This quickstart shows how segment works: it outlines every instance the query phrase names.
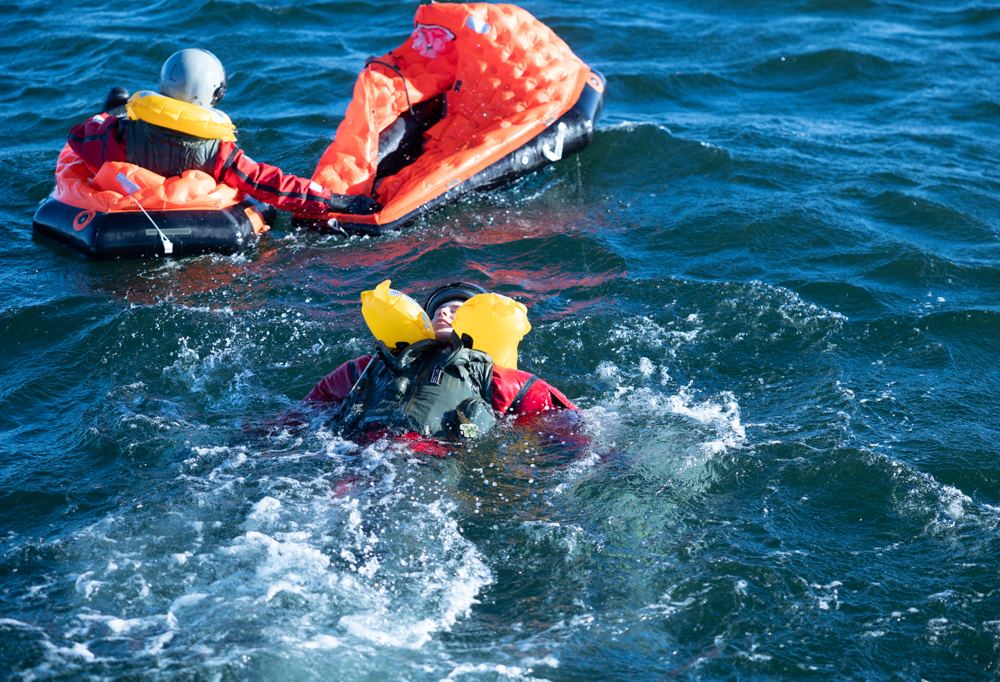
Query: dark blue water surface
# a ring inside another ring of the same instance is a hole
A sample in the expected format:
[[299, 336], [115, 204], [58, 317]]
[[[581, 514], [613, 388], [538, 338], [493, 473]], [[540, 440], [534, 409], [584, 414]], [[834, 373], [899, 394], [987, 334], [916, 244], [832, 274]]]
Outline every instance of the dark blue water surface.
[[[393, 0], [277, 2], [177, 0], [142, 3], [22, 0], [0, 4], [0, 264], [0, 673], [5, 680], [148, 680], [986, 680], [1000, 677], [1000, 370], [1000, 169], [1000, 5], [983, 1], [865, 0], [646, 2], [531, 0], [525, 5], [608, 78], [608, 102], [592, 146], [509, 189], [475, 196], [388, 238], [342, 240], [291, 229], [288, 215], [243, 256], [92, 263], [31, 234], [32, 212], [52, 188], [55, 160], [70, 127], [98, 109], [109, 87], [153, 88], [162, 61], [179, 48], [202, 45], [219, 55], [231, 75], [224, 104], [249, 155], [307, 177], [334, 134], [363, 61], [406, 40], [417, 4]], [[521, 365], [563, 389], [583, 410], [511, 425], [449, 459], [427, 461], [399, 445], [355, 446], [320, 422], [271, 432], [261, 427], [294, 406], [320, 376], [372, 346], [358, 308], [359, 293], [386, 279], [419, 298], [443, 280], [470, 280], [525, 302], [534, 328], [521, 344]]]

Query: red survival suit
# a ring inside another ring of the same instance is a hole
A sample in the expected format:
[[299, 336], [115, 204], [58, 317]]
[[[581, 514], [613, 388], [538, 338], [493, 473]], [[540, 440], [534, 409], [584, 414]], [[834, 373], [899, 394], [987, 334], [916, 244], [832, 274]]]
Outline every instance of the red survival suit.
[[[537, 413], [553, 409], [579, 410], [562, 392], [529, 373], [493, 364], [489, 394], [493, 408], [499, 415]], [[354, 386], [365, 371], [374, 356], [367, 355], [344, 363], [316, 384], [305, 398], [303, 403], [341, 403], [351, 392]], [[427, 438], [413, 431], [395, 437], [409, 441], [409, 447], [416, 452], [444, 458], [453, 452], [453, 445]], [[365, 434], [364, 441], [371, 442], [389, 435], [384, 429], [377, 428]]]
[[[524, 414], [554, 409], [579, 410], [563, 393], [528, 372], [493, 365], [491, 395], [494, 410], [501, 414]], [[344, 363], [316, 384], [305, 398], [305, 402], [327, 402], [338, 403], [346, 397], [373, 357], [368, 355]]]
[[284, 174], [278, 167], [254, 162], [232, 141], [202, 138], [161, 128], [140, 120], [131, 120], [104, 113], [95, 116], [72, 128], [68, 136], [68, 143], [73, 151], [97, 171], [106, 160], [132, 163], [166, 177], [179, 175], [186, 170], [199, 170], [211, 175], [216, 182], [230, 186], [258, 200], [298, 214], [321, 214], [340, 209], [338, 203], [348, 204], [352, 198], [335, 195], [315, 182], [289, 174]]

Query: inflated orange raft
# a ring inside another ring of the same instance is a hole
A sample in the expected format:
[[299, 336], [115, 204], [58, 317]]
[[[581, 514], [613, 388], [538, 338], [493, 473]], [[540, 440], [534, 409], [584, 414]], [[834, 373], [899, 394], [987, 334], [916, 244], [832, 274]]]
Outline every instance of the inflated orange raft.
[[377, 234], [400, 227], [423, 213], [449, 203], [470, 190], [496, 187], [582, 150], [589, 144], [604, 102], [604, 78], [581, 61], [550, 29], [516, 5], [481, 4], [426, 4], [417, 9], [414, 32], [402, 46], [368, 62], [355, 84], [352, 100], [334, 140], [322, 156], [312, 179], [339, 194], [367, 194], [382, 203], [383, 209], [372, 215], [330, 214], [322, 221], [297, 216], [296, 224], [324, 229], [331, 224], [348, 233]]
[[212, 252], [228, 254], [241, 252], [254, 237], [274, 223], [276, 211], [273, 207], [239, 195], [233, 187], [216, 183], [212, 177], [200, 171], [186, 171], [179, 176], [167, 178], [135, 165], [122, 162], [105, 162], [97, 173], [66, 145], [60, 154], [56, 170], [56, 188], [37, 210], [32, 223], [35, 231], [85, 256], [101, 259], [165, 255], [178, 256]]

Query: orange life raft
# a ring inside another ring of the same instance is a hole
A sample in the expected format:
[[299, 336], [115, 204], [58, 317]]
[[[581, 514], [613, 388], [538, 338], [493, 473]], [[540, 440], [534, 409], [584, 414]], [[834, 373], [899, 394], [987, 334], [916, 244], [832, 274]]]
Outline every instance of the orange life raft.
[[[136, 165], [122, 162], [105, 162], [97, 172], [66, 145], [59, 156], [56, 169], [56, 187], [37, 209], [33, 222], [35, 231], [88, 257], [101, 259], [160, 255], [165, 253], [164, 238], [172, 243], [171, 256], [212, 252], [228, 254], [241, 252], [256, 234], [266, 230], [276, 219], [276, 209], [239, 194], [235, 188], [216, 183], [211, 176], [200, 171], [186, 171], [177, 177], [166, 178]], [[118, 179], [119, 173], [140, 189], [129, 196]], [[149, 214], [144, 216], [139, 205]]]
[[527, 12], [513, 5], [478, 4], [425, 4], [417, 10], [413, 35], [400, 47], [378, 58], [370, 59], [355, 84], [353, 98], [332, 144], [324, 152], [312, 179], [338, 194], [366, 194], [378, 200], [384, 208], [373, 215], [328, 214], [323, 221], [298, 216], [294, 224], [325, 229], [334, 218], [339, 229], [352, 233], [376, 234], [403, 226], [421, 214], [453, 201], [468, 191], [498, 186], [582, 150], [592, 140], [594, 127], [603, 106], [605, 80], [583, 63], [557, 35]]

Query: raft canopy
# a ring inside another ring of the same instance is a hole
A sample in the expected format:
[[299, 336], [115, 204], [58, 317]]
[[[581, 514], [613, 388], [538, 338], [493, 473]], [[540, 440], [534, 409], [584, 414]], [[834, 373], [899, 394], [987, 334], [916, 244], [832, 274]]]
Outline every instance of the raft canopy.
[[[430, 199], [454, 187], [526, 144], [574, 106], [587, 84], [603, 89], [603, 80], [596, 76], [555, 33], [524, 10], [510, 4], [424, 4], [417, 9], [413, 34], [402, 46], [370, 61], [355, 83], [353, 98], [332, 142], [321, 158], [312, 179], [337, 194], [364, 194], [376, 197], [384, 207], [377, 215], [353, 217], [354, 221], [387, 224], [412, 212]], [[385, 157], [380, 171], [380, 137], [405, 114], [423, 128], [417, 158], [392, 174], [385, 173]]]

